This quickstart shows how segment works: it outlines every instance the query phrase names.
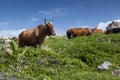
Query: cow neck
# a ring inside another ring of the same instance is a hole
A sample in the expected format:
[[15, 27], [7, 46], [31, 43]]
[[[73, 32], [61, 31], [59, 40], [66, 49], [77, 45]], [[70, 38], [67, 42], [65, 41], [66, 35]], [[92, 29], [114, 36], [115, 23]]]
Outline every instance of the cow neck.
[[73, 33], [73, 29], [71, 29], [72, 34]]
[[45, 25], [41, 27], [41, 31], [39, 32], [41, 32], [39, 38], [42, 37], [42, 38], [47, 36], [46, 31], [46, 26]]

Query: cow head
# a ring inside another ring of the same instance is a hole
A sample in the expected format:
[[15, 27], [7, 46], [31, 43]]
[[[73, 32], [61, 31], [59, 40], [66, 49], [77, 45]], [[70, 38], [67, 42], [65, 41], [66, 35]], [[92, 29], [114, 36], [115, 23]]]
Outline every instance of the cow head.
[[91, 33], [95, 33], [94, 32], [97, 28], [96, 26], [95, 28], [91, 28]]
[[53, 27], [52, 22], [47, 22], [45, 18], [45, 22], [46, 32], [49, 37], [51, 35], [55, 36], [56, 35]]
[[92, 33], [92, 28], [88, 27], [89, 31], [90, 36]]
[[17, 41], [17, 37], [15, 36], [13, 36], [12, 39], [13, 41]]

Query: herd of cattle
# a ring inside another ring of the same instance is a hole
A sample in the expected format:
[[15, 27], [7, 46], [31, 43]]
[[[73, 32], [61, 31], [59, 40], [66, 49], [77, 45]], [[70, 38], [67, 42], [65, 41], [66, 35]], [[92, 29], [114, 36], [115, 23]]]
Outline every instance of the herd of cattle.
[[66, 33], [66, 34], [68, 38], [69, 39], [80, 36], [88, 36], [92, 34], [99, 34], [97, 33], [105, 34], [116, 33], [120, 33], [120, 22], [116, 22], [118, 21], [114, 22], [114, 20], [112, 23], [108, 24], [107, 28], [106, 26], [106, 31], [104, 31], [101, 29], [97, 29], [97, 27], [95, 28], [90, 29], [92, 28], [72, 28], [67, 30]]
[[[54, 28], [51, 22], [46, 21], [46, 18], [45, 20], [45, 25], [43, 25], [41, 24], [34, 28], [29, 30], [25, 30], [19, 34], [18, 39], [19, 43], [19, 47], [21, 48], [27, 46], [32, 46], [36, 48], [37, 46], [38, 44], [40, 48], [41, 46], [41, 45], [44, 41], [45, 37], [48, 36], [52, 35], [52, 36], [56, 35], [54, 29]], [[106, 31], [104, 31], [101, 29], [97, 29], [97, 26], [96, 28], [92, 28], [92, 29], [88, 27], [84, 28], [71, 28], [66, 31], [66, 35], [68, 39], [69, 39], [80, 36], [88, 36], [92, 34], [96, 34], [99, 33], [103, 34], [104, 32], [104, 34], [115, 33], [119, 33], [120, 31], [120, 22], [115, 22], [113, 21], [112, 23], [108, 24], [107, 28], [106, 26]], [[11, 38], [15, 41], [17, 41], [17, 37], [15, 37]]]
[[80, 36], [88, 36], [92, 34], [100, 33], [104, 33], [102, 29], [92, 28], [94, 29], [86, 28], [70, 28], [72, 29], [68, 29], [66, 32], [67, 38], [69, 39]]

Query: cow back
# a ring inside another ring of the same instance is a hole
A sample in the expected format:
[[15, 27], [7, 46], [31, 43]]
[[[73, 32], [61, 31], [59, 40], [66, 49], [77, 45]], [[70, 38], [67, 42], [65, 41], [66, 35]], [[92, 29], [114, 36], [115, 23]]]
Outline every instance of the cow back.
[[101, 29], [93, 29], [91, 30], [93, 34], [99, 33], [103, 33], [103, 30]]
[[72, 29], [68, 29], [67, 32], [67, 36], [70, 40], [70, 36], [71, 37], [84, 36], [87, 36], [91, 34], [90, 30], [87, 28], [70, 28]]
[[91, 34], [88, 28], [75, 28], [77, 29], [73, 29], [73, 34], [74, 32], [75, 36], [87, 36]]

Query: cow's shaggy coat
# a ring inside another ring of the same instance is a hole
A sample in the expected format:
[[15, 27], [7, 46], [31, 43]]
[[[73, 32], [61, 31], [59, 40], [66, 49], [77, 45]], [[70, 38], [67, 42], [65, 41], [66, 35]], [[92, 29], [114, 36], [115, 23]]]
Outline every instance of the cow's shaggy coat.
[[34, 28], [29, 30], [26, 30], [24, 31], [19, 34], [19, 47], [30, 46], [37, 47], [37, 45], [38, 43], [40, 48], [41, 46], [41, 45], [43, 42], [46, 36], [48, 36], [53, 35], [54, 37], [55, 33], [53, 27], [53, 26], [50, 22], [46, 22], [45, 20], [45, 25], [41, 25], [41, 24]]
[[90, 32], [89, 28], [70, 28], [72, 29], [68, 29], [66, 32], [66, 36], [67, 34], [68, 39], [70, 39], [74, 37], [83, 36], [87, 36], [91, 35], [91, 30]]

